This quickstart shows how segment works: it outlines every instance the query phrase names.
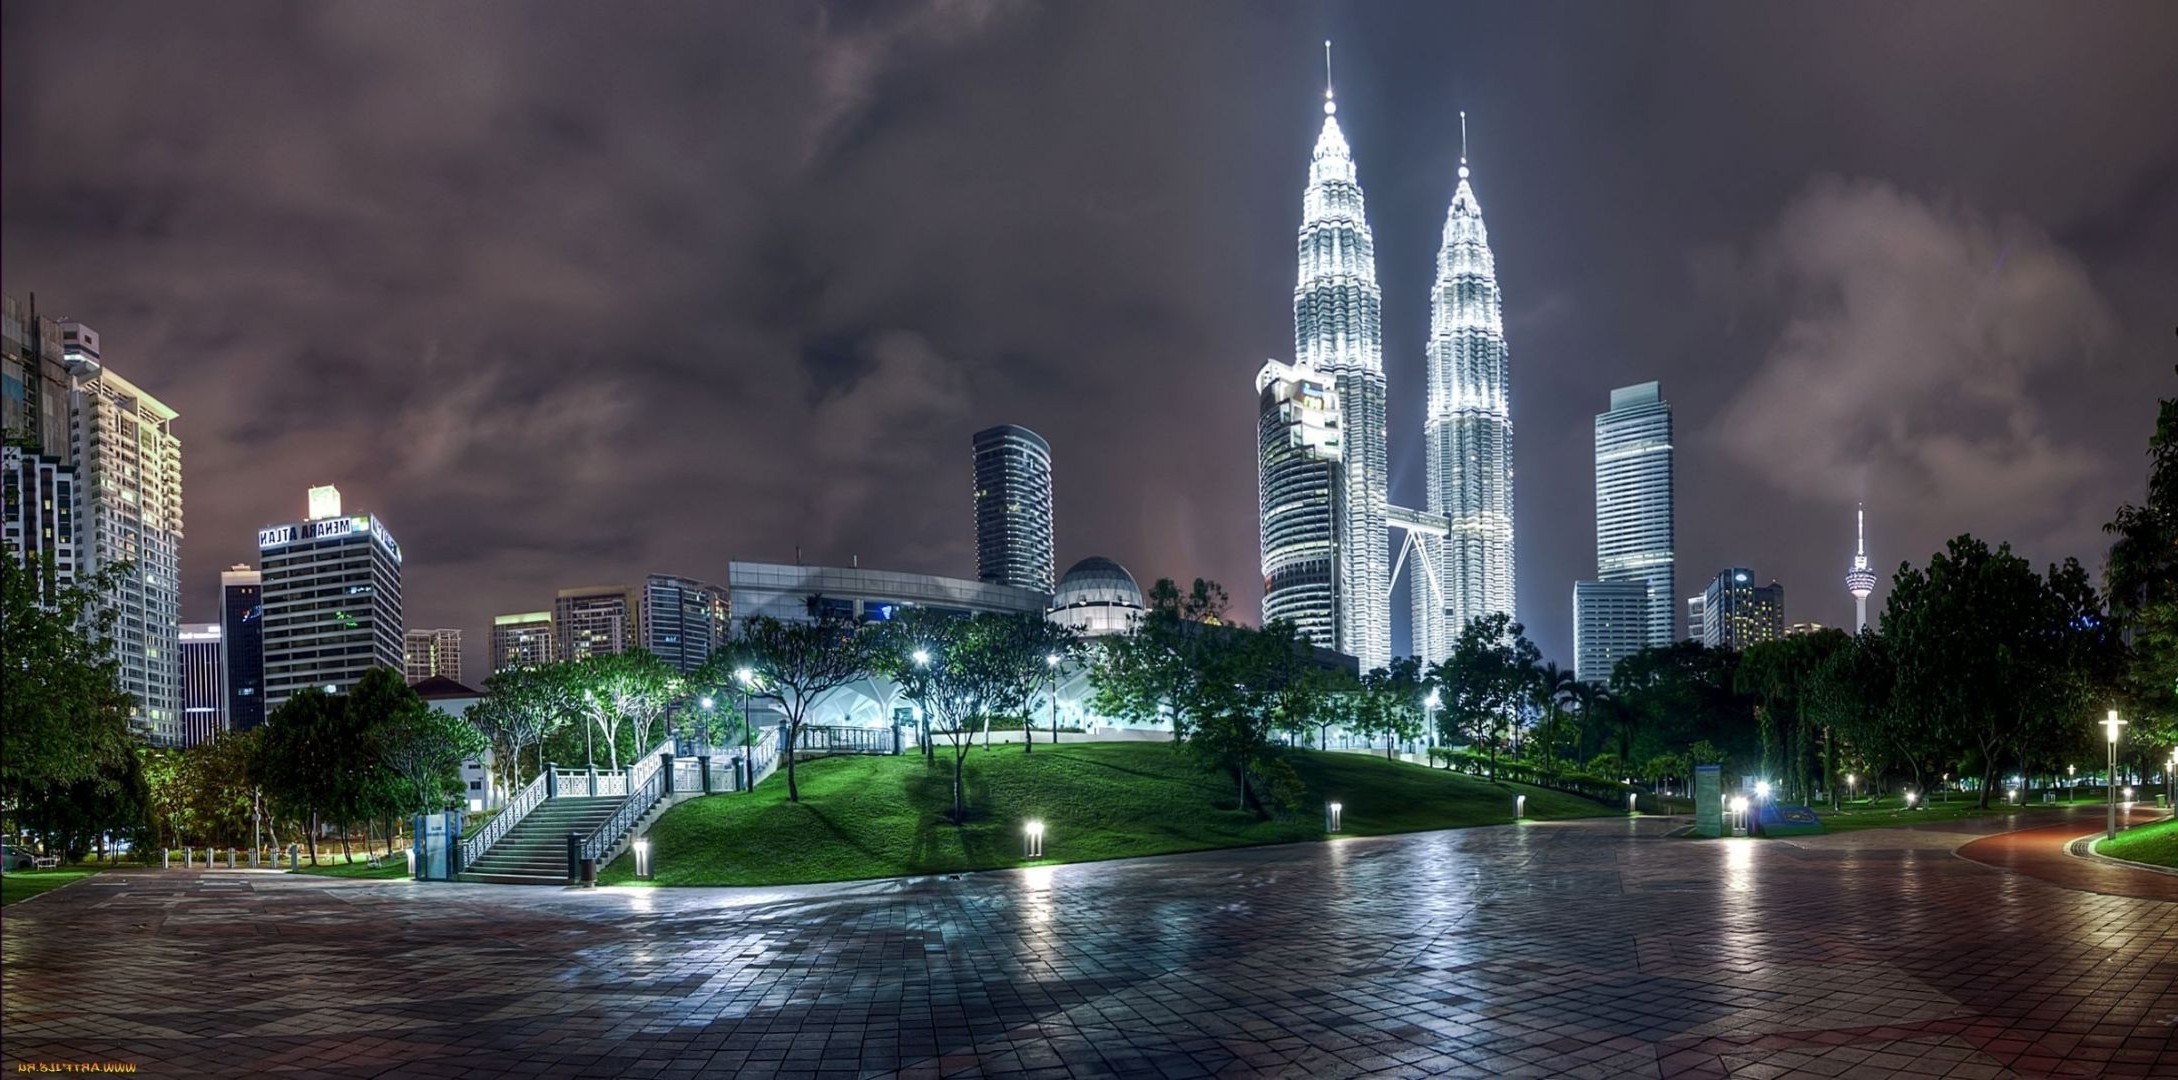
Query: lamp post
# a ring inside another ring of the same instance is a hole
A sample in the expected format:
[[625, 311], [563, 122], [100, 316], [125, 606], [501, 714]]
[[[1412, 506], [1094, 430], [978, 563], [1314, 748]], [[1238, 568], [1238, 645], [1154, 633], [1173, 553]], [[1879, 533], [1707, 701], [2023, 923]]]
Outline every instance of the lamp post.
[[[931, 744], [928, 708], [928, 696], [926, 692], [918, 701], [917, 707], [919, 730], [919, 737], [927, 762], [934, 761], [934, 749]], [[931, 655], [926, 649], [918, 647], [911, 653], [911, 658], [916, 667], [927, 669], [931, 661]]]
[[1857, 793], [1857, 775], [1849, 772], [1846, 777], [1849, 787], [1849, 793], [1848, 802], [1853, 801]]
[[1052, 747], [1056, 748], [1059, 725], [1056, 692], [1056, 681], [1061, 660], [1057, 652], [1047, 654], [1045, 659], [1049, 673], [1050, 731]]
[[2178, 818], [2178, 779], [2173, 778], [2178, 775], [2178, 747], [2174, 747], [2166, 766], [2166, 802], [2171, 810], [2174, 818]]
[[[593, 725], [589, 719], [585, 717], [585, 763], [586, 769], [594, 769], [594, 764], [591, 729]], [[594, 709], [594, 694], [588, 690], [583, 690], [583, 700]]]
[[2116, 709], [2108, 710], [2106, 719], [2102, 723], [2106, 730], [2106, 739], [2108, 747], [2108, 787], [2106, 839], [2114, 839], [2117, 831], [2117, 816], [2116, 751], [2122, 728], [2127, 722], [2119, 718]]
[[[1429, 739], [1434, 729], [1433, 713], [1441, 705], [1441, 697], [1438, 689], [1432, 688], [1424, 699], [1425, 711], [1424, 740]], [[1429, 764], [1426, 753], [1423, 763], [1425, 767]]]

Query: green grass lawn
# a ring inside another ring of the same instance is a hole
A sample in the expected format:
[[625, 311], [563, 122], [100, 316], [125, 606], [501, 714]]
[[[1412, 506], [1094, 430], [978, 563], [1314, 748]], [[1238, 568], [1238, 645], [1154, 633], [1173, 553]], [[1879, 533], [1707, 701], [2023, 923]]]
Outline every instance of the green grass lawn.
[[[1941, 799], [1909, 812], [1897, 797], [1848, 803], [1835, 812], [1823, 807], [1815, 808], [1827, 832], [1843, 832], [1902, 825], [1922, 825], [1979, 818], [2026, 814], [2078, 805], [2101, 805], [2101, 800], [2081, 799], [2048, 803], [2032, 801], [2016, 806], [2008, 804], [2000, 791], [1986, 810], [1976, 808], [1977, 793], [1953, 793], [1946, 799]], [[2015, 827], [2028, 829], [2039, 823], [2023, 819]]]
[[[951, 763], [944, 753], [929, 767], [918, 756], [833, 758], [804, 763], [798, 770], [803, 802], [787, 803], [784, 776], [770, 778], [753, 794], [704, 797], [675, 806], [649, 830], [657, 885], [769, 885], [978, 870], [1021, 865], [1022, 824], [1038, 819], [1046, 824], [1045, 864], [1323, 839], [1322, 803], [1333, 800], [1343, 803], [1343, 833], [1362, 835], [1511, 822], [1513, 794], [1526, 794], [1528, 817], [1548, 819], [1611, 814], [1612, 809], [1576, 796], [1346, 753], [1294, 752], [1291, 758], [1307, 789], [1306, 805], [1284, 819], [1261, 822], [1237, 809], [1235, 791], [1167, 743], [1125, 742], [971, 751], [965, 773], [971, 819], [962, 829], [949, 824]], [[634, 883], [632, 855], [601, 869], [602, 883]]]
[[353, 864], [340, 861], [336, 853], [331, 861], [325, 861], [325, 853], [320, 851], [321, 865], [313, 867], [306, 864], [292, 873], [320, 876], [362, 879], [401, 879], [409, 876], [406, 856], [397, 852], [391, 858], [381, 857], [381, 866], [371, 867], [365, 859], [359, 858]]
[[2095, 842], [2094, 849], [2097, 854], [2178, 869], [2178, 822], [2165, 821], [2124, 830], [2114, 839]]
[[0, 875], [0, 906], [16, 903], [66, 885], [97, 872], [97, 867], [70, 866], [51, 869], [10, 871]]

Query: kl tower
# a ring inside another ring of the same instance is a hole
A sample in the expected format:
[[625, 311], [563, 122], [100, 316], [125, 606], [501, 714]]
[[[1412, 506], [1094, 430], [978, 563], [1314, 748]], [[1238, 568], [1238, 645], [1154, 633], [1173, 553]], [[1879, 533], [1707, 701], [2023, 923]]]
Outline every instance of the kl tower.
[[1872, 592], [1877, 582], [1876, 574], [1872, 571], [1865, 549], [1864, 524], [1864, 510], [1856, 504], [1856, 552], [1846, 577], [1847, 588], [1855, 600], [1855, 633], [1867, 630], [1867, 599]]

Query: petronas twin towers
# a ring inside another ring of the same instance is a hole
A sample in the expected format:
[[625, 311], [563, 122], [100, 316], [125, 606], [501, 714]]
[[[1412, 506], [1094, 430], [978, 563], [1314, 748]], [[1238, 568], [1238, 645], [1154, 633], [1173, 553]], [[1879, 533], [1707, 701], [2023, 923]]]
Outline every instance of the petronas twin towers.
[[[1394, 506], [1388, 497], [1387, 386], [1383, 368], [1381, 292], [1376, 279], [1373, 240], [1353, 159], [1327, 87], [1323, 125], [1313, 153], [1298, 240], [1294, 363], [1268, 362], [1256, 377], [1260, 411], [1259, 480], [1265, 619], [1289, 618], [1320, 644], [1356, 656], [1366, 671], [1391, 660], [1391, 593], [1397, 574], [1410, 564], [1412, 652], [1426, 664], [1442, 659], [1469, 619], [1514, 609], [1513, 508], [1507, 353], [1493, 259], [1462, 146], [1457, 183], [1445, 222], [1433, 289], [1424, 414], [1428, 494], [1421, 512]], [[1395, 558], [1390, 533], [1403, 536]]]

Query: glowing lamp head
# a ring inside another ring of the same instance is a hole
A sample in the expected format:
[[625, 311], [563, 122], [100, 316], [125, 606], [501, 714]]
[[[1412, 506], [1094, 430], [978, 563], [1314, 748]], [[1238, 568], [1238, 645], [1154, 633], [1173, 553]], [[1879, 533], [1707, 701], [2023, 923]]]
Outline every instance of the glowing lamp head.
[[1425, 703], [1428, 707], [1433, 708], [1438, 707], [1442, 701], [1439, 692], [1435, 690], [1431, 690], [1425, 698]]
[[754, 681], [754, 674], [753, 670], [747, 667], [740, 667], [735, 672], [735, 678], [741, 685], [746, 686], [752, 685]]
[[1328, 804], [1331, 811], [1335, 813], [1341, 812], [1343, 808], [1342, 803], [1334, 801]]
[[1909, 807], [1913, 806], [1917, 800], [1917, 793], [1908, 790], [1904, 797], [1906, 805]]
[[1024, 829], [1027, 835], [1039, 838], [1043, 836], [1045, 829], [1044, 824], [1039, 820], [1032, 820], [1025, 824]]
[[1045, 658], [1046, 666], [1055, 667], [1060, 663], [1060, 657], [1055, 653], [1050, 653]]
[[2108, 710], [2107, 717], [2102, 723], [2106, 730], [2107, 741], [2114, 746], [2120, 741], [2120, 730], [2127, 722], [2119, 718], [2115, 709]]
[[1770, 796], [1772, 788], [1768, 781], [1759, 781], [1756, 785], [1756, 793], [1759, 798], [1766, 799]]
[[700, 699], [700, 707], [706, 710], [714, 709], [715, 704], [714, 699], [709, 696], [705, 696]]
[[1738, 814], [1746, 813], [1748, 805], [1748, 801], [1746, 797], [1742, 796], [1734, 796], [1731, 801], [1730, 806], [1733, 813]]
[[912, 654], [912, 661], [919, 666], [927, 666], [931, 658], [930, 654], [926, 649], [917, 648]]

